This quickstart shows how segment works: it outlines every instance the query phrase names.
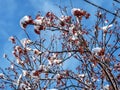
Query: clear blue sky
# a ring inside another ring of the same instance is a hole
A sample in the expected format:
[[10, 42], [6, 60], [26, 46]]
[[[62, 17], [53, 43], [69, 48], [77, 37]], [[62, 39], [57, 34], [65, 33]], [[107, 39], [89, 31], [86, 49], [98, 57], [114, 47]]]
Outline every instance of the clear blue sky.
[[[22, 17], [26, 15], [30, 15], [34, 18], [39, 10], [42, 14], [44, 14], [48, 11], [53, 11], [58, 17], [60, 14], [59, 8], [56, 5], [56, 4], [64, 6], [66, 6], [70, 9], [69, 10], [71, 9], [70, 2], [69, 0], [4, 0], [0, 0], [0, 67], [3, 67], [7, 65], [7, 64], [6, 60], [2, 57], [4, 53], [8, 54], [10, 58], [11, 56], [12, 50], [12, 46], [11, 42], [8, 41], [8, 38], [13, 35], [15, 35], [21, 39], [25, 37], [26, 37], [22, 29], [20, 28], [19, 21]], [[73, 7], [80, 8], [82, 8], [87, 11], [91, 14], [91, 18], [89, 22], [85, 22], [89, 25], [88, 26], [95, 21], [94, 17], [96, 9], [95, 7], [90, 5], [86, 3], [82, 0], [71, 0], [73, 5]], [[113, 0], [88, 0], [90, 1], [113, 12], [112, 6]], [[119, 7], [120, 7], [120, 4], [113, 2]], [[75, 66], [72, 61], [71, 69], [74, 65]], [[35, 36], [32, 37], [35, 38]], [[59, 2], [61, 1], [61, 3]], [[69, 12], [71, 12], [70, 10]], [[31, 34], [32, 36], [32, 33]]]
[[[20, 38], [24, 38], [25, 37], [24, 33], [20, 27], [19, 24], [19, 20], [25, 15], [30, 15], [34, 18], [38, 11], [40, 11], [44, 14], [48, 11], [52, 11], [59, 15], [59, 8], [56, 7], [56, 4], [62, 4], [60, 5], [67, 6], [70, 10], [70, 1], [68, 0], [61, 0], [61, 3], [60, 2], [60, 0], [0, 0], [0, 65], [3, 66], [4, 66], [5, 62], [2, 56], [4, 52], [8, 54], [10, 54], [12, 49], [11, 49], [12, 47], [8, 39], [10, 36], [15, 35]], [[85, 10], [86, 10], [94, 16], [96, 10], [97, 9], [92, 6], [84, 2], [82, 1], [84, 0], [71, 0], [73, 4], [73, 7], [77, 7], [82, 8]], [[112, 2], [114, 0], [89, 0], [95, 3], [108, 9], [109, 10], [111, 10]], [[94, 21], [94, 18], [91, 18], [90, 23]]]

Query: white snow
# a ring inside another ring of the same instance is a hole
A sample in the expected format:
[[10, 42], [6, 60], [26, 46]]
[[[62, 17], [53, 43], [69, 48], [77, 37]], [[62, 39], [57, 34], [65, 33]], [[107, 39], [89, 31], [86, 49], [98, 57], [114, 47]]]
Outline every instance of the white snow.
[[82, 78], [85, 77], [85, 74], [78, 74], [78, 77]]
[[18, 79], [17, 82], [18, 86], [22, 78], [22, 74], [20, 74]]
[[104, 26], [101, 28], [104, 32], [105, 31], [113, 26], [113, 24], [111, 24], [109, 25]]
[[23, 72], [23, 76], [26, 76], [28, 73], [29, 72], [25, 70], [21, 71]]
[[0, 78], [4, 78], [4, 74], [2, 73], [0, 73]]
[[26, 22], [29, 22], [30, 18], [30, 16], [26, 16], [28, 15], [24, 16], [25, 17], [21, 18], [20, 23], [21, 28], [24, 29], [26, 28], [22, 25], [26, 24]]
[[81, 13], [81, 9], [77, 8], [73, 8], [71, 11], [71, 12], [74, 16], [74, 12], [76, 11], [80, 11]]
[[43, 18], [39, 18], [41, 19], [35, 19], [34, 22], [36, 25], [41, 25], [43, 22]]
[[108, 84], [104, 86], [104, 90], [109, 90], [109, 85]]
[[92, 53], [96, 55], [103, 49], [99, 47], [94, 48], [92, 49]]
[[32, 41], [26, 38], [24, 38], [21, 40], [20, 41], [24, 48], [25, 47], [27, 46], [25, 45], [32, 43]]

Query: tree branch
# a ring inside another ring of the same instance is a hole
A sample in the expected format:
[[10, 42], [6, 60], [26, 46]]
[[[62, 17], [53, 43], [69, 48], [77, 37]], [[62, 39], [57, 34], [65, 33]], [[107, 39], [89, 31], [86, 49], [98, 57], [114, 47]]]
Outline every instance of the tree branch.
[[120, 16], [119, 15], [108, 10], [104, 8], [93, 3], [87, 0], [83, 0], [86, 2], [92, 5], [93, 6], [94, 6], [107, 12], [115, 16], [120, 18]]

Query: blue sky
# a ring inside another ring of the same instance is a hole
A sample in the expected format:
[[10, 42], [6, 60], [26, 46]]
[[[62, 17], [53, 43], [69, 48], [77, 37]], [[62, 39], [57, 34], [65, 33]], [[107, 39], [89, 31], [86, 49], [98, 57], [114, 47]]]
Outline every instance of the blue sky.
[[[12, 51], [12, 46], [8, 39], [10, 36], [15, 35], [20, 38], [24, 38], [25, 36], [24, 32], [22, 30], [19, 25], [19, 20], [25, 15], [30, 15], [34, 18], [38, 11], [39, 11], [43, 14], [48, 11], [52, 11], [57, 15], [59, 16], [60, 14], [59, 8], [55, 5], [58, 4], [58, 5], [60, 4], [63, 6], [67, 6], [69, 10], [70, 9], [71, 9], [70, 5], [70, 1], [68, 0], [61, 0], [61, 3], [60, 2], [60, 0], [0, 0], [0, 43], [0, 65], [3, 66], [4, 66], [5, 62], [3, 58], [2, 57], [3, 54], [6, 53], [10, 55], [10, 54]], [[97, 9], [92, 6], [84, 2], [82, 1], [84, 0], [71, 0], [73, 3], [73, 7], [84, 8], [82, 9], [86, 10], [94, 16], [96, 10]], [[108, 0], [90, 0], [98, 5], [102, 6], [108, 9], [109, 10], [111, 10], [112, 0], [109, 0], [109, 3]], [[87, 22], [88, 24], [92, 22], [94, 22], [94, 18], [91, 18], [90, 22]], [[32, 33], [31, 34], [32, 36]]]
[[36, 16], [34, 15], [36, 15], [38, 11], [45, 12], [46, 12], [51, 9], [51, 10], [55, 10], [54, 6], [52, 2], [46, 0], [46, 2], [42, 0], [16, 0], [18, 1], [14, 0], [0, 0], [0, 37], [1, 35], [0, 40], [1, 44], [0, 45], [0, 60], [1, 66], [4, 66], [5, 62], [5, 61], [2, 57], [4, 52], [5, 53], [10, 54], [12, 51], [12, 45], [8, 40], [9, 37], [13, 35], [15, 35], [20, 38], [24, 38], [25, 36], [23, 31], [20, 27], [19, 24], [19, 20], [25, 15], [30, 15], [34, 17]]
[[[12, 46], [11, 42], [8, 41], [8, 38], [13, 35], [14, 35], [20, 38], [21, 39], [25, 37], [26, 37], [22, 29], [20, 28], [19, 21], [22, 17], [26, 15], [30, 15], [34, 18], [39, 10], [43, 15], [48, 11], [53, 11], [58, 17], [60, 14], [59, 8], [56, 5], [56, 4], [64, 6], [67, 6], [69, 10], [71, 9], [70, 2], [69, 0], [4, 0], [0, 0], [0, 67], [4, 67], [6, 63], [7, 66], [7, 64], [6, 60], [2, 57], [4, 53], [8, 54], [10, 58], [11, 56], [12, 50]], [[94, 15], [95, 15], [96, 8], [95, 7], [90, 5], [86, 3], [82, 0], [71, 0], [73, 5], [73, 7], [82, 8], [87, 11], [91, 14], [91, 18], [88, 23], [87, 21], [86, 23], [89, 25], [95, 21]], [[105, 8], [113, 12], [112, 4], [113, 0], [89, 0], [96, 4]], [[69, 66], [72, 68], [76, 67], [75, 66], [72, 60], [71, 65], [69, 62]], [[29, 26], [27, 29], [27, 32], [28, 30], [32, 36], [33, 34], [33, 33], [30, 29], [29, 31]], [[120, 4], [114, 3], [119, 7], [120, 7]], [[36, 38], [36, 36], [33, 36], [33, 38]], [[59, 2], [61, 1], [61, 3]], [[71, 12], [70, 10], [69, 12]]]

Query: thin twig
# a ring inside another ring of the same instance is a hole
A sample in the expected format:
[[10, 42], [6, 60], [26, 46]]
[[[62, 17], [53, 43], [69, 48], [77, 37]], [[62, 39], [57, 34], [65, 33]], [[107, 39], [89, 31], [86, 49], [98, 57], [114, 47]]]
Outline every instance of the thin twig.
[[93, 3], [87, 0], [83, 0], [86, 2], [94, 6], [107, 12], [115, 16], [120, 18], [120, 16], [119, 15], [108, 10], [104, 8]]

